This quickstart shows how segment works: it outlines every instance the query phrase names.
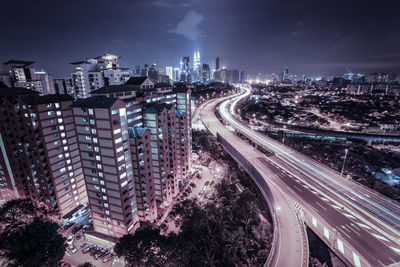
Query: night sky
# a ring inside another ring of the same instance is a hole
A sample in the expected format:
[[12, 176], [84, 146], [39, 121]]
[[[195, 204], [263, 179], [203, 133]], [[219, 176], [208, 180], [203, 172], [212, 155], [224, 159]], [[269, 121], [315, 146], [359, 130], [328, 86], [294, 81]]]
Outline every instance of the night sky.
[[73, 68], [67, 63], [108, 53], [114, 53], [122, 56], [121, 65], [125, 67], [156, 63], [159, 67], [178, 66], [181, 56], [188, 55], [192, 58], [194, 49], [199, 49], [203, 62], [212, 64], [211, 68], [215, 67], [215, 57], [220, 56], [222, 65], [231, 68], [243, 69], [250, 74], [279, 72], [287, 65], [291, 74], [323, 75], [342, 74], [349, 69], [354, 72], [393, 71], [400, 72], [400, 27], [399, 2], [382, 0], [377, 1], [291, 0], [202, 0], [187, 1], [179, 0], [79, 0], [25, 0], [16, 1], [2, 0], [0, 6], [1, 37], [0, 42], [0, 63], [10, 59], [36, 60], [36, 69], [43, 68], [56, 77], [68, 77]]

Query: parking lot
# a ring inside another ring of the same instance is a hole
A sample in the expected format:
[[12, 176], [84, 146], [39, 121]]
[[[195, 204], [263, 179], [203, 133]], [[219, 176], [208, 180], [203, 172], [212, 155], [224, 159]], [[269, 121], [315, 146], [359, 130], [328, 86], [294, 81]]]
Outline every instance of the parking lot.
[[89, 208], [82, 208], [69, 218], [59, 231], [67, 240], [67, 247], [65, 255], [60, 265], [64, 267], [73, 266], [77, 266], [86, 262], [90, 262], [93, 266], [124, 266], [120, 260], [115, 255], [112, 251], [113, 247], [113, 244], [107, 241], [92, 236], [89, 234], [93, 231], [93, 227]]

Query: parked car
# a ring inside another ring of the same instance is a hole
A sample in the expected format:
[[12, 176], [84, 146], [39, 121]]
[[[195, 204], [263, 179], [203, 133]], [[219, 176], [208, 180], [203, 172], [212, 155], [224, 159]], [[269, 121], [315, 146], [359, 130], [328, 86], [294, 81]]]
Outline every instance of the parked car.
[[102, 255], [108, 251], [107, 249], [103, 248], [101, 248], [98, 252], [94, 254], [94, 258], [97, 260], [100, 256], [101, 255]]
[[95, 257], [93, 256], [101, 250], [101, 248], [99, 247], [97, 247], [89, 251], [89, 255]]
[[69, 221], [62, 227], [65, 229], [67, 229], [73, 226], [75, 223], [74, 221]]
[[92, 249], [98, 246], [94, 244], [91, 245], [86, 247], [82, 250], [82, 253], [86, 254], [87, 253]]
[[196, 184], [195, 183], [191, 183], [190, 186], [194, 188], [196, 187]]
[[74, 254], [79, 250], [73, 245], [69, 245], [68, 248], [72, 254]]
[[74, 234], [78, 232], [79, 230], [83, 228], [84, 225], [78, 225], [80, 226], [75, 226], [72, 231], [73, 234], [74, 232]]
[[82, 249], [88, 246], [90, 246], [90, 244], [89, 244], [85, 242], [85, 244], [84, 242], [81, 246], [80, 244], [80, 248], [82, 248]]
[[111, 253], [111, 252], [107, 250], [106, 252], [102, 253], [99, 257], [99, 259], [101, 259], [105, 257], [109, 254]]
[[113, 253], [108, 254], [107, 256], [102, 259], [102, 262], [105, 263], [110, 261], [114, 258], [115, 254]]
[[70, 245], [72, 245], [74, 237], [73, 233], [72, 235], [69, 236], [67, 240], [67, 244]]

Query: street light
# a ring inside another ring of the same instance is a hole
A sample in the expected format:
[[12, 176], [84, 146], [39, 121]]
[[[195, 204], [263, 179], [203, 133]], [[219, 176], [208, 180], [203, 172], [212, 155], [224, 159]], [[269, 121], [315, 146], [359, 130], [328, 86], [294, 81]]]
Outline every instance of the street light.
[[348, 149], [345, 149], [345, 154], [343, 163], [340, 175], [342, 176], [342, 175], [344, 171], [346, 159], [347, 159]]

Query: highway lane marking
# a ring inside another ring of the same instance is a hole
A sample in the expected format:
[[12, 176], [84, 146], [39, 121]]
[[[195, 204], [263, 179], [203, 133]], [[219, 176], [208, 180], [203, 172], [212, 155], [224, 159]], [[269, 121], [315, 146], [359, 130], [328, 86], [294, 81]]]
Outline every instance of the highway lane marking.
[[356, 224], [352, 223], [351, 224], [355, 229], [360, 230], [361, 230], [361, 229], [354, 225]]
[[316, 195], [319, 195], [319, 193], [313, 190], [311, 190], [309, 191]]
[[316, 204], [326, 211], [327, 211], [327, 209], [319, 203], [317, 202], [315, 202]]
[[345, 216], [349, 218], [356, 219], [353, 215], [343, 212], [342, 214]]
[[302, 190], [296, 186], [295, 185], [292, 187], [296, 188], [299, 192], [302, 192]]
[[[352, 197], [350, 197], [351, 199], [355, 201], [356, 199]], [[334, 200], [333, 200], [333, 202], [338, 202]], [[351, 217], [356, 218], [354, 216]], [[316, 182], [318, 184], [315, 180], [314, 182]], [[331, 184], [330, 184], [331, 186], [333, 185]], [[298, 182], [300, 182], [299, 180]], [[334, 193], [333, 191], [332, 193]], [[352, 212], [351, 210], [350, 212]], [[296, 164], [295, 163], [295, 165], [296, 165]], [[307, 171], [307, 170], [306, 169], [306, 171]], [[305, 175], [304, 174], [304, 176], [305, 176]], [[364, 206], [364, 208], [365, 208], [365, 207]], [[367, 208], [367, 210], [368, 210], [368, 209]], [[347, 217], [348, 217], [348, 216], [347, 215]], [[363, 219], [364, 219], [364, 218], [363, 217]]]
[[339, 227], [340, 232], [344, 235], [346, 235], [350, 240], [351, 238], [352, 237], [341, 229]]
[[395, 251], [395, 252], [400, 254], [400, 249], [396, 248], [390, 246], [391, 249]]
[[362, 223], [356, 222], [358, 225], [364, 228], [369, 229], [373, 229], [367, 225], [366, 225]]
[[382, 236], [375, 234], [372, 233], [372, 235], [379, 239], [386, 241], [390, 241], [388, 239]]

